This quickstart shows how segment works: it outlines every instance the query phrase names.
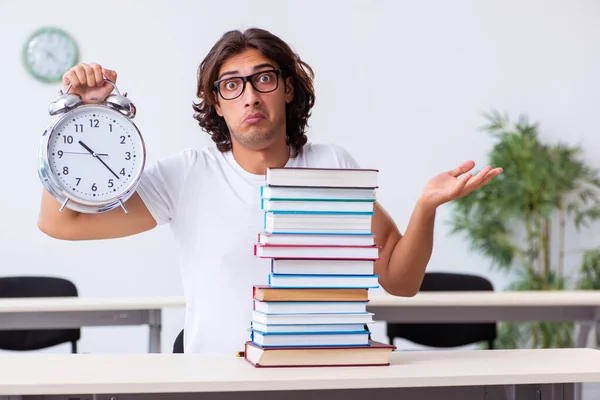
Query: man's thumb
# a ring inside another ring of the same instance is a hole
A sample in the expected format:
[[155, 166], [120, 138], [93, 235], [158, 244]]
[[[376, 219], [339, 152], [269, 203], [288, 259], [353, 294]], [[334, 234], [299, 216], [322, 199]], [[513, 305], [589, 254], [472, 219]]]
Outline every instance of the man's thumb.
[[104, 68], [102, 69], [103, 73], [106, 78], [114, 82], [114, 81], [116, 77], [116, 73], [115, 71]]

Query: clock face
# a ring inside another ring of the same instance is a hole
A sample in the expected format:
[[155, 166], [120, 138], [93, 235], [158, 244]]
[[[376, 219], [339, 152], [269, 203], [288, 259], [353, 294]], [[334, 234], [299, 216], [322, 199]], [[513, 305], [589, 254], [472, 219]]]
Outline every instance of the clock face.
[[143, 170], [145, 155], [143, 139], [134, 124], [126, 117], [117, 112], [99, 106], [87, 105], [69, 113], [58, 121], [48, 142], [48, 162], [51, 170], [59, 183], [71, 197], [93, 203], [114, 200], [132, 187]]
[[65, 32], [56, 28], [42, 28], [37, 31], [27, 40], [23, 52], [23, 60], [29, 72], [37, 79], [44, 82], [60, 82], [64, 73], [78, 62], [78, 52], [77, 47], [73, 39]]

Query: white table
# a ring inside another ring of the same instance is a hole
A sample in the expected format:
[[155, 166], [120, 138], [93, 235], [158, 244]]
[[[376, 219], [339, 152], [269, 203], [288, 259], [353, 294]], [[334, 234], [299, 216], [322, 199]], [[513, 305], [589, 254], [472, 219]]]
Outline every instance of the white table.
[[585, 347], [586, 341], [592, 326], [597, 326], [600, 321], [600, 291], [511, 291], [499, 292], [484, 291], [480, 292], [421, 292], [411, 298], [398, 297], [379, 293], [370, 295], [370, 301], [367, 307], [369, 311], [374, 313], [374, 319], [391, 323], [416, 322], [447, 322], [451, 323], [470, 322], [523, 321], [563, 321], [580, 322], [581, 326], [576, 342], [577, 347]]
[[[422, 292], [411, 298], [398, 297], [379, 293], [370, 294], [368, 310], [375, 313], [375, 320], [390, 322], [463, 322], [528, 321], [540, 320], [547, 321], [570, 321], [582, 323], [576, 342], [578, 347], [584, 347], [591, 328], [600, 322], [600, 292], [580, 291], [488, 292]], [[22, 298], [0, 299], [0, 329], [76, 328], [86, 326], [149, 325], [149, 352], [160, 352], [160, 344], [162, 309], [172, 307], [185, 307], [184, 297], [112, 298]]]
[[185, 307], [185, 300], [181, 297], [133, 298], [98, 298], [62, 297], [60, 298], [6, 298], [0, 299], [0, 329], [36, 329], [59, 328], [78, 328], [86, 326], [143, 325], [149, 325], [149, 353], [160, 353], [160, 345], [162, 309], [170, 307]]
[[0, 400], [12, 399], [117, 399], [232, 399], [267, 399], [284, 398], [288, 400], [304, 398], [317, 399], [392, 399], [529, 400], [573, 400], [574, 382], [600, 382], [600, 351], [591, 349], [539, 349], [535, 350], [482, 350], [393, 352], [391, 366], [380, 367], [292, 368], [254, 368], [244, 360], [233, 355], [138, 354], [134, 355], [56, 354], [40, 354], [0, 355]]

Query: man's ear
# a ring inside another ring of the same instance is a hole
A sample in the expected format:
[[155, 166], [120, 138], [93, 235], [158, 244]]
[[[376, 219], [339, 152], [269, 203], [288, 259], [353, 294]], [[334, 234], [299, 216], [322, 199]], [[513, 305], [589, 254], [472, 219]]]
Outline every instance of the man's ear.
[[286, 103], [290, 103], [293, 99], [294, 97], [294, 93], [293, 78], [291, 77], [287, 77], [285, 81], [285, 97]]
[[223, 116], [222, 110], [218, 102], [218, 95], [214, 92], [212, 92], [212, 93], [214, 104], [215, 109], [217, 113], [220, 117], [224, 117]]

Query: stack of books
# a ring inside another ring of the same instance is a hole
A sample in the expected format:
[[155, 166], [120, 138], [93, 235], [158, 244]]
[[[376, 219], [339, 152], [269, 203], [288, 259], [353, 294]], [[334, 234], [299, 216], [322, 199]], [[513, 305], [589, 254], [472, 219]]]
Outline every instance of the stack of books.
[[267, 170], [265, 185], [261, 189], [261, 202], [264, 213], [264, 230], [260, 232], [253, 251], [256, 256], [271, 259], [271, 268], [267, 286], [253, 286], [253, 308], [251, 325], [251, 338], [245, 345], [245, 358], [256, 367], [310, 366], [389, 365], [389, 353], [396, 347], [372, 341], [366, 325], [373, 321], [373, 314], [367, 311], [369, 289], [378, 287], [378, 277], [374, 273], [374, 264], [380, 255], [371, 228], [378, 170], [349, 169], [273, 168]]

